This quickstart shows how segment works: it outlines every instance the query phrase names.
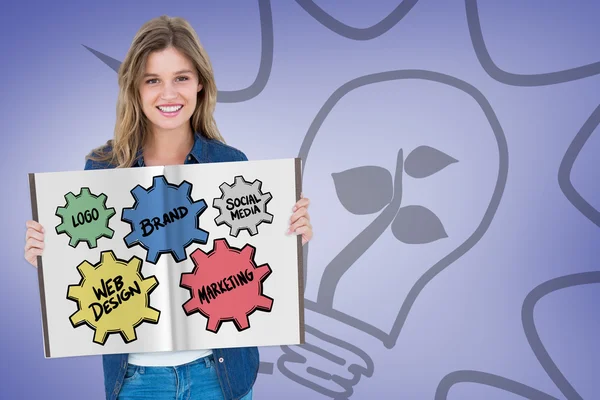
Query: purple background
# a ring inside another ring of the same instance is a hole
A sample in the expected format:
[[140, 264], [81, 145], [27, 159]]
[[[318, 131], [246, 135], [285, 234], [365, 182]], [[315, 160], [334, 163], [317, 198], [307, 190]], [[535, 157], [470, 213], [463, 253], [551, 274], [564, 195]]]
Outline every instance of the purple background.
[[[577, 272], [597, 271], [599, 227], [566, 198], [558, 183], [559, 167], [571, 142], [600, 102], [600, 78], [594, 73], [561, 83], [561, 75], [536, 85], [518, 86], [483, 68], [472, 44], [464, 0], [419, 0], [401, 21], [379, 36], [366, 41], [344, 37], [320, 24], [296, 2], [273, 2], [274, 57], [270, 78], [261, 93], [246, 101], [217, 104], [217, 122], [227, 141], [254, 159], [295, 157], [317, 112], [337, 88], [359, 76], [390, 70], [423, 69], [451, 75], [476, 87], [490, 103], [507, 139], [509, 158], [508, 177], [501, 201], [487, 232], [475, 246], [432, 280], [417, 298], [394, 348], [388, 350], [379, 341], [348, 331], [348, 340], [368, 353], [375, 363], [374, 375], [355, 384], [353, 398], [433, 398], [441, 379], [456, 370], [477, 370], [513, 380], [557, 398], [566, 398], [535, 356], [524, 333], [520, 310], [527, 294], [545, 281]], [[117, 92], [116, 73], [82, 46], [87, 46], [122, 61], [136, 30], [147, 20], [162, 14], [185, 17], [194, 25], [212, 60], [219, 90], [232, 91], [250, 86], [256, 77], [261, 55], [260, 22], [257, 1], [163, 2], [41, 2], [21, 1], [3, 6], [0, 18], [2, 140], [3, 214], [3, 275], [0, 292], [3, 330], [0, 336], [2, 367], [0, 398], [103, 398], [101, 357], [44, 360], [36, 271], [23, 258], [25, 221], [31, 218], [27, 173], [83, 169], [85, 153], [112, 136]], [[373, 216], [349, 216], [346, 222], [333, 205], [331, 174], [356, 165], [379, 165], [393, 171], [397, 148], [427, 144], [460, 157], [455, 169], [449, 167], [423, 186], [405, 186], [407, 204], [425, 204], [444, 221], [450, 238], [428, 245], [402, 245], [388, 233], [359, 267], [345, 279], [335, 303], [368, 313], [383, 330], [388, 329], [406, 294], [418, 276], [440, 256], [472, 230], [497, 176], [498, 153], [481, 112], [470, 98], [424, 82], [381, 83], [349, 95], [332, 111], [314, 144], [306, 168], [305, 194], [313, 201], [314, 248], [340, 250], [345, 233]], [[599, 62], [600, 4], [588, 1], [514, 1], [480, 2], [478, 11], [487, 50], [498, 69], [514, 74], [534, 75], [555, 72]], [[536, 328], [550, 357], [582, 399], [600, 398], [598, 372], [600, 321], [597, 309], [600, 293], [597, 283], [557, 291], [540, 300], [534, 311]], [[573, 164], [571, 180], [574, 187], [596, 211], [600, 206], [599, 136], [594, 130]], [[354, 0], [344, 2], [316, 1], [322, 8], [344, 24], [361, 28], [372, 26], [389, 14], [399, 2]], [[273, 374], [260, 374], [255, 389], [256, 399], [326, 398], [284, 377], [276, 367]], [[523, 397], [486, 385], [461, 382], [450, 389], [448, 399], [510, 399]], [[313, 299], [323, 265], [309, 257], [307, 297]], [[262, 360], [276, 363], [280, 348], [261, 349]], [[397, 287], [385, 281], [386, 274], [395, 274]], [[363, 289], [372, 296], [351, 295]]]

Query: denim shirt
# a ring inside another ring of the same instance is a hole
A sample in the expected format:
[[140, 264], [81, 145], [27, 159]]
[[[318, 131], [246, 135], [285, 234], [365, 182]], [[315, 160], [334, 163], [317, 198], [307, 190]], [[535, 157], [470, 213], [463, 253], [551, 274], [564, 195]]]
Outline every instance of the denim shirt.
[[[225, 400], [232, 400], [239, 399], [248, 393], [254, 384], [257, 376], [259, 364], [259, 353], [256, 347], [241, 348], [212, 349], [217, 374]], [[239, 161], [248, 161], [244, 153], [232, 147], [215, 140], [209, 139], [197, 132], [194, 136], [194, 146], [186, 158], [185, 164]], [[116, 400], [122, 386], [127, 367], [128, 355], [124, 354], [102, 355], [103, 363], [105, 392], [107, 400]], [[85, 166], [85, 170], [115, 168], [109, 164], [95, 161], [87, 160]], [[141, 150], [136, 160], [134, 167], [144, 167]]]

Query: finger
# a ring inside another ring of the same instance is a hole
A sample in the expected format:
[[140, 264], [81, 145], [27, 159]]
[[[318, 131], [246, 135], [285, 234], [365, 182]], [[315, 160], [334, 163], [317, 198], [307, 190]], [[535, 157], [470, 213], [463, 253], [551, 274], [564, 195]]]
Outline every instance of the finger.
[[303, 245], [307, 243], [308, 241], [312, 239], [313, 235], [312, 227], [308, 226], [304, 226], [299, 228], [295, 231], [296, 235], [302, 235], [303, 239]]
[[26, 232], [26, 241], [32, 238], [43, 242], [44, 240], [44, 234], [39, 231], [32, 229], [34, 228], [28, 228]]
[[30, 260], [37, 260], [37, 256], [41, 256], [43, 253], [43, 249], [35, 248], [30, 248], [26, 253], [25, 257], [28, 261], [33, 262]]
[[290, 225], [289, 231], [292, 232], [297, 232], [297, 231], [300, 227], [304, 227], [309, 225], [309, 222], [307, 218], [305, 217], [300, 217], [294, 224]]
[[27, 250], [27, 255], [30, 256], [41, 256], [43, 253], [44, 249], [40, 248], [31, 248]]
[[290, 224], [291, 224], [297, 221], [298, 219], [299, 218], [303, 216], [307, 218], [308, 219], [310, 219], [308, 213], [307, 208], [303, 207], [301, 207], [295, 212], [294, 212], [290, 218]]
[[45, 243], [36, 239], [32, 238], [31, 238], [27, 240], [24, 247], [25, 251], [27, 251], [32, 248], [37, 248], [41, 249], [45, 248]]
[[30, 228], [43, 233], [45, 231], [42, 225], [36, 221], [30, 220], [26, 222], [26, 227], [29, 228]]
[[25, 254], [26, 253], [32, 250], [41, 251], [43, 252], [45, 246], [42, 242], [41, 244], [39, 243], [33, 244], [31, 243], [27, 243], [24, 249]]
[[26, 261], [28, 262], [33, 266], [37, 268], [38, 267], [37, 258], [36, 256], [31, 256], [29, 257], [25, 257]]
[[303, 207], [308, 207], [310, 203], [309, 199], [307, 198], [301, 198], [301, 199], [297, 201], [292, 210], [292, 211], [296, 211], [298, 208]]

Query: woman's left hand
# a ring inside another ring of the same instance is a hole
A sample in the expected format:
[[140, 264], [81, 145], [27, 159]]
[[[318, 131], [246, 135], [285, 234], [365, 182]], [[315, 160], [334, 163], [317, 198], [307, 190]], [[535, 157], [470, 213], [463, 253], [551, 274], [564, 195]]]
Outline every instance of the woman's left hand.
[[302, 245], [306, 244], [311, 239], [313, 235], [312, 226], [310, 223], [310, 217], [307, 210], [310, 202], [308, 198], [304, 198], [302, 194], [300, 199], [293, 208], [293, 213], [290, 219], [290, 225], [288, 233], [294, 232], [302, 235]]

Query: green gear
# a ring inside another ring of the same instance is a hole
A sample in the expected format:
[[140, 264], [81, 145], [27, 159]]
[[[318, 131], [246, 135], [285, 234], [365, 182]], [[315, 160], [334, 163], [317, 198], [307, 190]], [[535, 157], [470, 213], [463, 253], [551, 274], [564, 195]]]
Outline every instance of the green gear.
[[63, 207], [57, 207], [55, 215], [60, 217], [62, 221], [56, 228], [56, 234], [67, 234], [70, 238], [69, 246], [76, 247], [82, 241], [86, 241], [90, 249], [97, 247], [97, 240], [103, 237], [112, 238], [115, 231], [108, 227], [110, 218], [116, 213], [115, 209], [106, 207], [107, 196], [104, 193], [97, 196], [93, 195], [87, 187], [83, 187], [76, 197], [71, 191], [65, 195], [66, 205]]

